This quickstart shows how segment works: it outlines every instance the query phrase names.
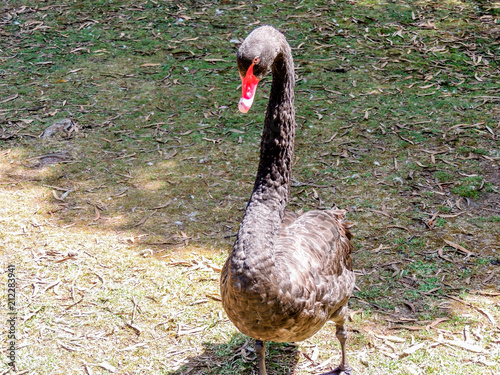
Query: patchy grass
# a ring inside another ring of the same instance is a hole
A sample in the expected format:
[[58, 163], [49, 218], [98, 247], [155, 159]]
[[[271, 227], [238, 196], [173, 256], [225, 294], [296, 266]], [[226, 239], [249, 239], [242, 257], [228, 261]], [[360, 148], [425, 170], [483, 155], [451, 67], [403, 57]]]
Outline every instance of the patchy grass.
[[[236, 113], [240, 82], [233, 57], [239, 43], [258, 24], [271, 24], [283, 30], [292, 45], [297, 71], [296, 103], [297, 121], [296, 158], [290, 208], [306, 210], [337, 205], [349, 211], [349, 219], [355, 223], [355, 265], [358, 289], [351, 301], [348, 353], [356, 374], [463, 374], [472, 372], [494, 374], [500, 363], [500, 308], [499, 165], [500, 134], [498, 46], [499, 20], [495, 1], [396, 1], [236, 2], [45, 1], [36, 6], [25, 0], [5, 1], [0, 6], [0, 254], [3, 268], [16, 264], [18, 323], [17, 371], [31, 374], [116, 373], [125, 374], [249, 374], [257, 372], [252, 341], [239, 333], [226, 318], [219, 301], [218, 271], [228, 254], [253, 183], [270, 77], [263, 81], [250, 116]], [[303, 343], [268, 345], [269, 374], [308, 374], [325, 372], [340, 361], [333, 325], [328, 324], [316, 335]], [[74, 126], [49, 137], [41, 136], [48, 127], [67, 117]], [[2, 370], [7, 367], [2, 347]]]

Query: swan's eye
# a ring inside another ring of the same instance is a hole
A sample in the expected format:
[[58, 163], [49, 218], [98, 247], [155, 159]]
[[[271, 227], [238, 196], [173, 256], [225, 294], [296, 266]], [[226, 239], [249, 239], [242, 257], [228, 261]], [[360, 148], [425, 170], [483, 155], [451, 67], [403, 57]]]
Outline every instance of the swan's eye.
[[253, 61], [253, 64], [257, 64], [259, 61], [259, 57], [255, 57]]

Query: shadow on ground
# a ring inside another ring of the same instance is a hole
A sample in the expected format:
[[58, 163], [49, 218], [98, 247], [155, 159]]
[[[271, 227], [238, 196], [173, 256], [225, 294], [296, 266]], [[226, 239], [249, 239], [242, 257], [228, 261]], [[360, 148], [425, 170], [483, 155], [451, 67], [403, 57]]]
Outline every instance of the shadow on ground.
[[[184, 365], [179, 369], [172, 372], [168, 372], [169, 375], [182, 375], [237, 374], [245, 375], [256, 374], [258, 370], [256, 356], [254, 350], [254, 340], [242, 335], [238, 333], [234, 335], [229, 343], [225, 344], [219, 344], [203, 343], [203, 353], [199, 355], [187, 358]], [[294, 344], [290, 343], [281, 344], [279, 343], [267, 343], [266, 356], [266, 367], [269, 375], [279, 375], [292, 374], [299, 359], [300, 353], [299, 347]]]

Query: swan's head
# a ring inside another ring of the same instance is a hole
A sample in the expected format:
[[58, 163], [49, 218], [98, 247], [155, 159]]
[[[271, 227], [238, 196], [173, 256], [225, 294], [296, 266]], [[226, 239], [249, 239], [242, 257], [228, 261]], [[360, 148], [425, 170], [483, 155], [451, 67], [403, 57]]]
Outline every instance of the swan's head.
[[239, 102], [239, 110], [244, 113], [247, 113], [253, 103], [257, 87], [259, 82], [266, 74], [272, 65], [279, 52], [283, 35], [275, 29], [269, 26], [263, 26], [256, 29], [244, 40], [237, 53], [237, 63], [240, 76], [242, 80], [242, 95]]

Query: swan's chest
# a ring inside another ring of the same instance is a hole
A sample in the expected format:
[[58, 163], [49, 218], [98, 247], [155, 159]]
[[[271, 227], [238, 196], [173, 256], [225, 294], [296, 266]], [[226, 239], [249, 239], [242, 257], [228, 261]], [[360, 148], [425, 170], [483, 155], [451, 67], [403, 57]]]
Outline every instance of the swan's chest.
[[[329, 307], [317, 300], [314, 288], [306, 288], [303, 280], [299, 281], [299, 275], [291, 274], [287, 277], [275, 274], [280, 268], [272, 267], [273, 273], [270, 269], [256, 268], [248, 269], [236, 267], [231, 270], [230, 266], [226, 264], [223, 277], [228, 279], [223, 281], [222, 287], [223, 305], [230, 319], [241, 332], [253, 338], [269, 341], [300, 341], [309, 337], [320, 329], [329, 318]], [[310, 280], [311, 286], [314, 280]]]

